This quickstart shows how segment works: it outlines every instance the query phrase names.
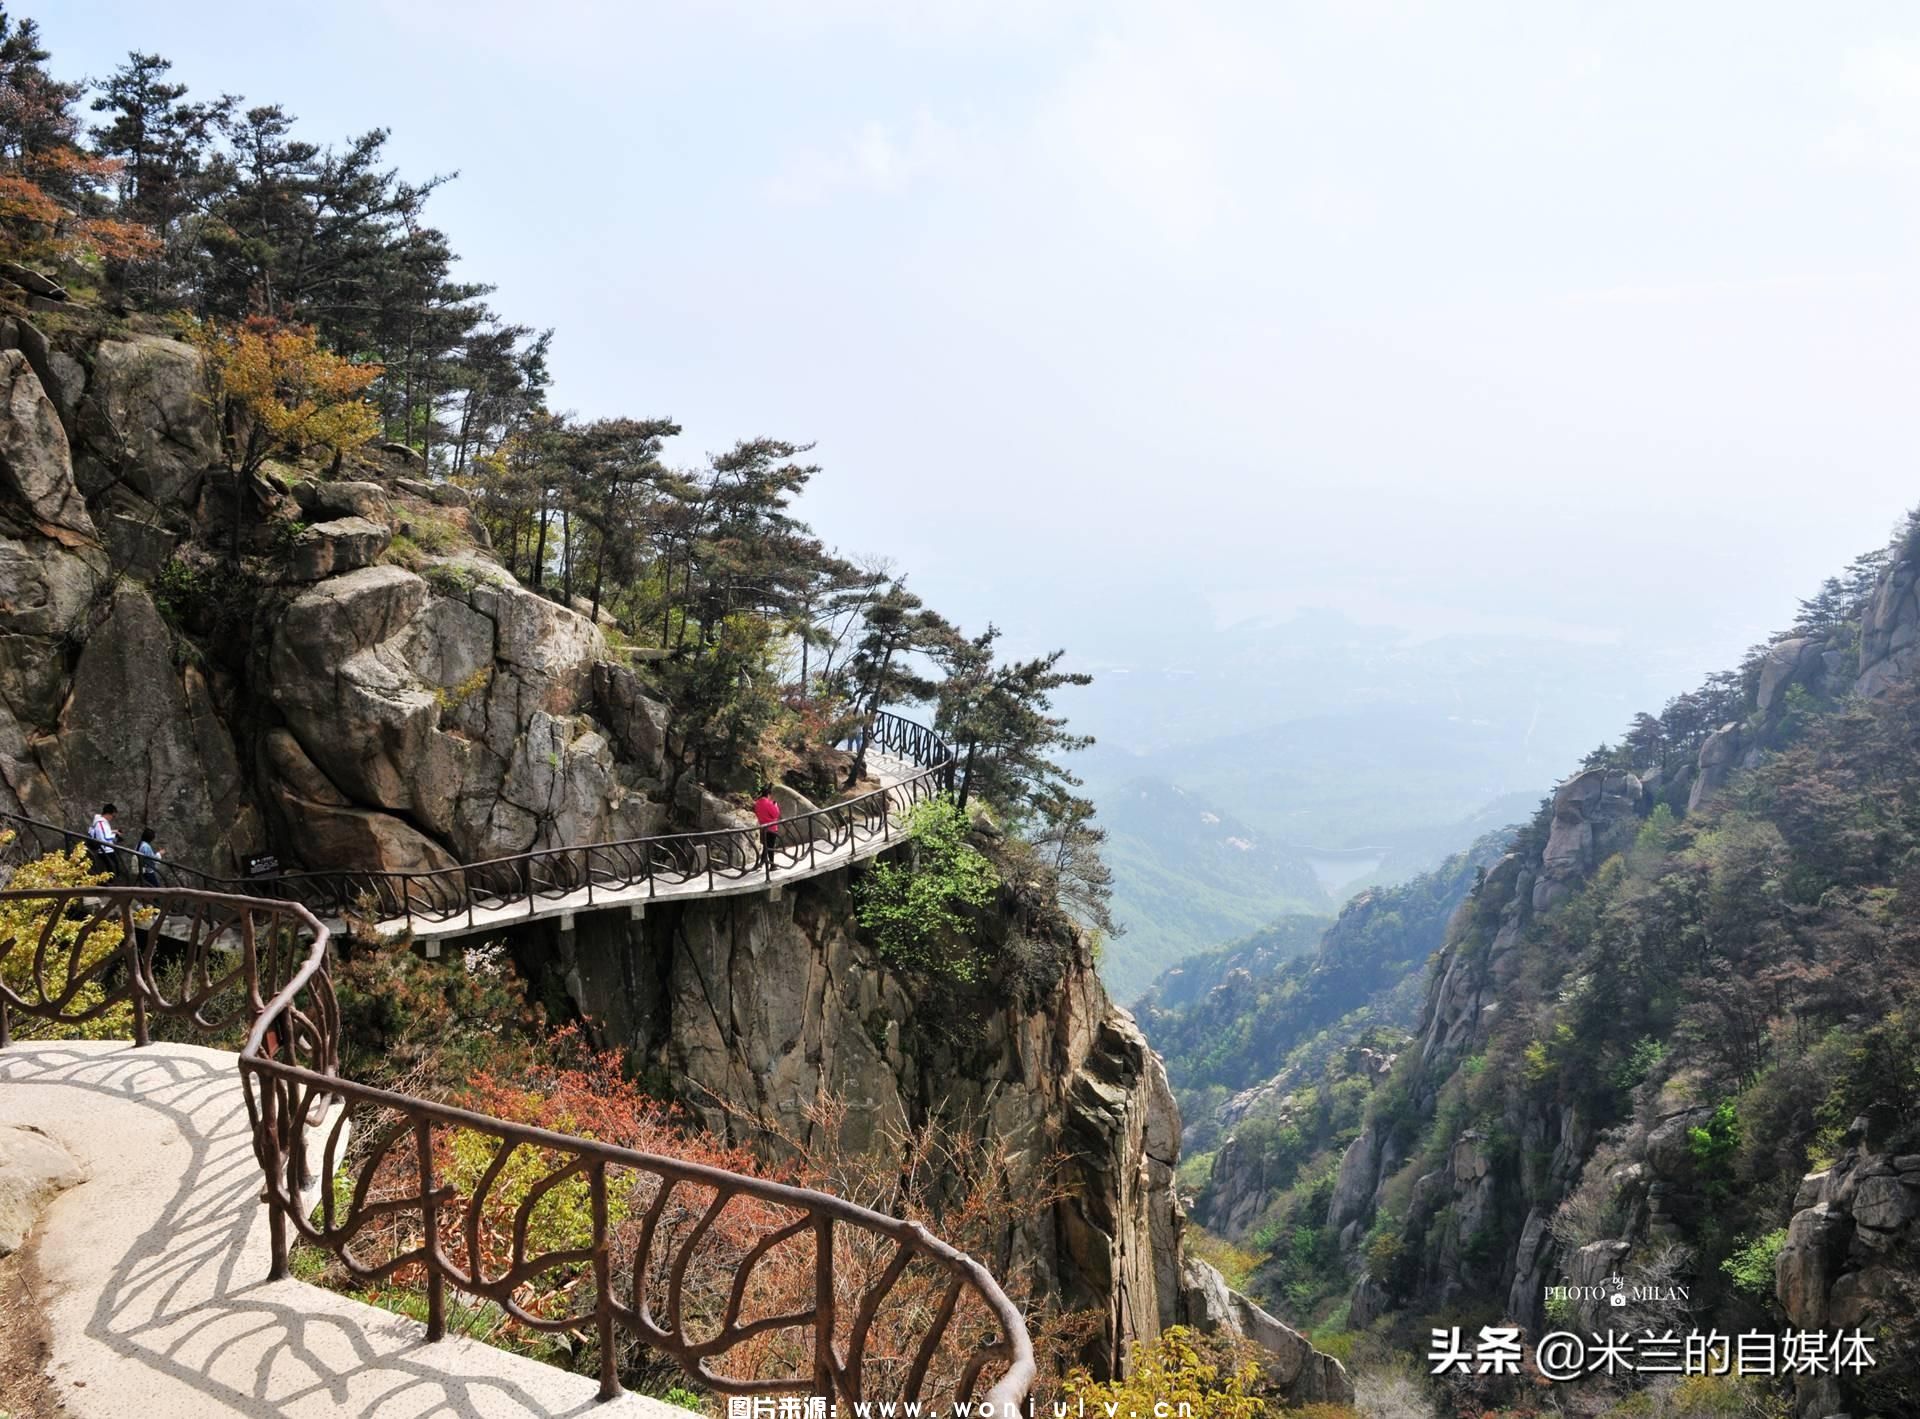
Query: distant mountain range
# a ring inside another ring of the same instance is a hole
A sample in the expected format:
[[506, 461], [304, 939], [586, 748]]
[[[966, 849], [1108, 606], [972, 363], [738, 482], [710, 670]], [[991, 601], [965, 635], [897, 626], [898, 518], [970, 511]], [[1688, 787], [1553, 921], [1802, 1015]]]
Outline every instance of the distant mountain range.
[[1092, 665], [1096, 681], [1070, 705], [1075, 726], [1095, 733], [1098, 743], [1076, 763], [1109, 831], [1117, 917], [1128, 930], [1105, 951], [1102, 972], [1117, 997], [1130, 1000], [1179, 958], [1237, 940], [1290, 913], [1332, 915], [1356, 890], [1408, 880], [1495, 827], [1532, 816], [1543, 783], [1683, 677], [1678, 666], [1602, 642], [1477, 634], [1418, 639], [1392, 628], [1360, 625], [1333, 611], [1188, 634], [1125, 665]]

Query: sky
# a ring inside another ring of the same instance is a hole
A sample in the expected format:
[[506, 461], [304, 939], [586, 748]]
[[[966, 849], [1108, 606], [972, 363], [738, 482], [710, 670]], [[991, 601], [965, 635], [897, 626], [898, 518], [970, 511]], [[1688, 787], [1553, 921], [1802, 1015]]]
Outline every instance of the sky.
[[920, 592], [965, 626], [996, 619], [1015, 646], [1065, 645], [1098, 660], [1316, 606], [1427, 636], [1458, 628], [1596, 642], [1675, 664], [1675, 692], [1791, 618], [1796, 599], [1886, 533], [1920, 491], [1913, 467], [1920, 360], [1920, 9], [1899, 3], [1330, 4], [840, 0], [633, 4], [337, 0], [324, 6], [68, 0], [33, 6], [60, 73], [105, 74], [129, 48], [163, 52], [194, 91], [282, 103], [319, 139], [386, 125], [403, 172], [459, 172], [429, 209], [505, 317], [555, 329], [556, 404], [585, 414], [674, 415], [685, 461], [754, 433], [815, 441], [823, 471], [803, 510], [843, 551], [893, 556]]

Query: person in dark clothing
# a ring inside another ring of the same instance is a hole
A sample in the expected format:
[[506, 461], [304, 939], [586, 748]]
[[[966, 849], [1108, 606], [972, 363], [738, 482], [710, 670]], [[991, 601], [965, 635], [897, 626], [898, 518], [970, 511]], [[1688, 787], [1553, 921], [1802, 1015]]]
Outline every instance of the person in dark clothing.
[[753, 807], [761, 836], [761, 853], [759, 865], [771, 872], [774, 865], [774, 854], [778, 839], [778, 826], [780, 818], [780, 809], [772, 794], [771, 784], [762, 785]]

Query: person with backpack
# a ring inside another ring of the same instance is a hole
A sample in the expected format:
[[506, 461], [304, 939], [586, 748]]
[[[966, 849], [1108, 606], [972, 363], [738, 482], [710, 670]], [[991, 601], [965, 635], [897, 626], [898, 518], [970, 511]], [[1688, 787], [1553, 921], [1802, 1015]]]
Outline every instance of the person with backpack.
[[761, 837], [761, 852], [759, 865], [769, 871], [773, 870], [775, 849], [778, 839], [778, 828], [781, 812], [778, 804], [773, 798], [771, 784], [765, 784], [761, 788], [753, 806]]
[[94, 817], [88, 833], [94, 855], [99, 869], [111, 873], [117, 870], [117, 834], [113, 821], [117, 812], [116, 805], [108, 801]]

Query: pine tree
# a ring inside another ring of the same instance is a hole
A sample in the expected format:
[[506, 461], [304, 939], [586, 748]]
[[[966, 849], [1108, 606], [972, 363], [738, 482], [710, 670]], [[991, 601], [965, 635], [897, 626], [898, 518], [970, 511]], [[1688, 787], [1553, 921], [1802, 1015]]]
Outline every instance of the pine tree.
[[172, 63], [157, 55], [135, 52], [100, 85], [90, 110], [109, 117], [91, 130], [96, 152], [119, 161], [115, 179], [119, 216], [150, 228], [158, 246], [149, 260], [131, 263], [121, 278], [139, 286], [149, 299], [175, 299], [190, 278], [191, 219], [203, 210], [215, 187], [209, 166], [215, 136], [239, 101], [229, 95], [209, 103], [186, 103], [187, 86], [165, 80]]
[[1063, 650], [1023, 662], [997, 663], [994, 650], [1000, 631], [990, 624], [985, 633], [970, 640], [953, 637], [935, 650], [947, 673], [939, 688], [937, 725], [953, 739], [959, 759], [958, 797], [963, 807], [975, 793], [999, 810], [1016, 815], [1033, 810], [1080, 784], [1053, 756], [1090, 746], [1091, 738], [1068, 733], [1065, 719], [1051, 713], [1051, 694], [1062, 686], [1091, 684], [1091, 675], [1060, 670]]

